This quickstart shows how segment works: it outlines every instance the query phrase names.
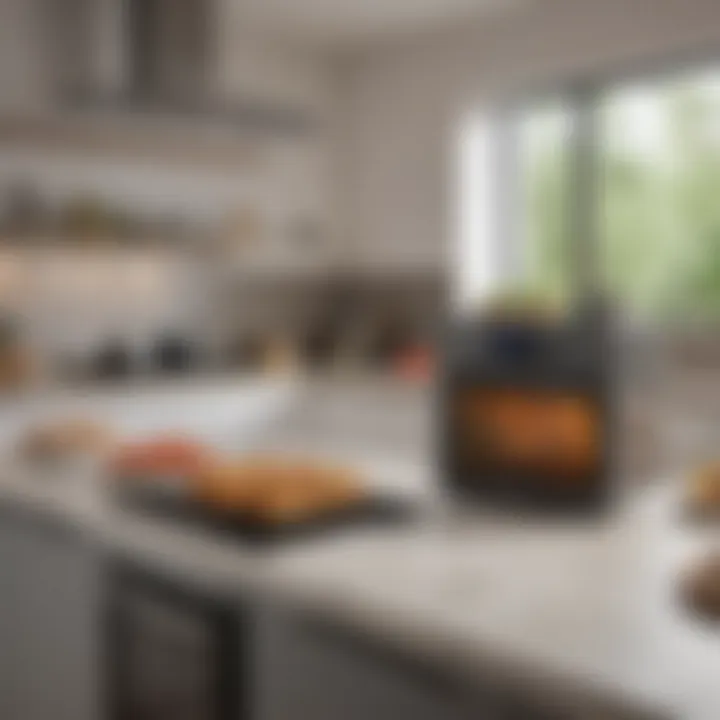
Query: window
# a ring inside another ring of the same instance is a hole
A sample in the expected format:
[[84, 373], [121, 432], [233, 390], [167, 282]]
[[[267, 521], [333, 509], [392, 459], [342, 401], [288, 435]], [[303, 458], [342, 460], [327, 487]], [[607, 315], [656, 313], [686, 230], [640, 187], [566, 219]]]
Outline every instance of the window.
[[496, 192], [497, 146], [493, 122], [489, 116], [471, 115], [464, 120], [461, 128], [458, 147], [458, 223], [457, 230], [459, 242], [456, 255], [456, 303], [462, 307], [469, 306], [490, 296], [498, 290], [503, 277], [497, 221], [498, 217], [498, 198]]
[[[479, 277], [484, 289], [512, 286], [543, 297], [566, 298], [588, 280], [595, 277], [625, 311], [653, 324], [668, 324], [680, 319], [720, 319], [720, 157], [720, 69], [716, 69], [569, 95], [566, 102], [538, 103], [522, 110], [504, 113], [493, 123], [484, 125], [485, 142], [494, 149], [494, 162], [483, 161], [483, 201], [478, 204], [476, 188], [465, 181], [479, 171], [471, 153], [466, 154], [462, 198], [466, 222], [462, 260], [474, 254], [472, 262], [464, 266], [466, 295], [476, 288]], [[482, 234], [483, 252], [475, 245]]]
[[506, 289], [526, 291], [553, 299], [565, 297], [570, 288], [571, 271], [568, 244], [569, 152], [574, 118], [569, 109], [558, 102], [530, 110], [515, 110], [489, 115], [473, 115], [463, 123], [459, 146], [459, 243], [457, 284], [461, 303], [471, 305]]
[[519, 151], [520, 189], [519, 206], [515, 211], [520, 219], [519, 248], [520, 267], [517, 276], [520, 285], [537, 295], [561, 301], [572, 291], [569, 238], [571, 223], [569, 202], [570, 170], [569, 160], [573, 129], [573, 116], [569, 109], [559, 104], [553, 104], [524, 113], [519, 120]]
[[604, 100], [601, 107], [602, 190], [600, 243], [602, 272], [606, 285], [628, 310], [653, 320], [720, 317], [720, 205], [717, 200], [720, 189], [720, 75], [718, 71], [639, 85], [612, 92]]

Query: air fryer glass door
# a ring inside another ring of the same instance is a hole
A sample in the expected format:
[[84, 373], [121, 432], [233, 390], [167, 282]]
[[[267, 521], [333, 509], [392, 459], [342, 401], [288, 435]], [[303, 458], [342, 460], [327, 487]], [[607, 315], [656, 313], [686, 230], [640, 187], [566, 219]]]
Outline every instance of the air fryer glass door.
[[452, 473], [468, 486], [501, 492], [518, 493], [541, 498], [578, 496], [587, 492], [599, 481], [603, 470], [603, 419], [601, 405], [592, 396], [568, 390], [520, 388], [486, 388], [467, 386], [454, 389], [450, 402], [449, 435]]

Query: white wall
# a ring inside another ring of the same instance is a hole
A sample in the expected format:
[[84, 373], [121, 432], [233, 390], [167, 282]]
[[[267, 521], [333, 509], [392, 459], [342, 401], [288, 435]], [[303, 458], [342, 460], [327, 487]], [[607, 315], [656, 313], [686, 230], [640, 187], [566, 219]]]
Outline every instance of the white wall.
[[716, 50], [720, 59], [720, 2], [716, 0], [538, 0], [504, 14], [499, 13], [477, 27], [465, 27], [443, 34], [369, 52], [351, 62], [347, 69], [346, 117], [350, 118], [343, 143], [352, 157], [344, 163], [343, 199], [345, 238], [366, 263], [406, 256], [440, 262], [450, 245], [453, 201], [451, 164], [453, 128], [463, 110], [508, 93], [530, 91], [584, 74], [635, 68], [645, 60], [678, 57]]
[[255, 25], [249, 23], [244, 11], [243, 3], [236, 0], [216, 0], [218, 4], [217, 43], [215, 62], [217, 69], [217, 91], [224, 97], [245, 97], [260, 99], [308, 109], [322, 115], [328, 111], [332, 96], [332, 68], [322, 54], [309, 49], [291, 45], [285, 40], [274, 38]]

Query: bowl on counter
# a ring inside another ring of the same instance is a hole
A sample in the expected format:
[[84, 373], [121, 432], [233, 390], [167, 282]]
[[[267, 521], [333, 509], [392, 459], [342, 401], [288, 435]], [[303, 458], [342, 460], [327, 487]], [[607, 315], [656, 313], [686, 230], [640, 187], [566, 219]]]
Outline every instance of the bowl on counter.
[[102, 466], [115, 445], [115, 434], [109, 426], [89, 418], [66, 418], [58, 420], [48, 420], [32, 426], [22, 433], [15, 448], [15, 457], [21, 465], [32, 472], [34, 477], [53, 478], [83, 470]]

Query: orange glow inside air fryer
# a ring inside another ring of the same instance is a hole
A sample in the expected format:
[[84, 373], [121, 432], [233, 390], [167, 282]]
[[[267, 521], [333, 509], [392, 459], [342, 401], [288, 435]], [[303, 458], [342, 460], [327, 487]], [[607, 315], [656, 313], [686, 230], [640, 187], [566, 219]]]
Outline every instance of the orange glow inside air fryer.
[[491, 469], [514, 469], [570, 477], [584, 476], [595, 467], [599, 457], [599, 425], [597, 409], [591, 400], [576, 395], [550, 392], [515, 390], [473, 390], [462, 393], [457, 406], [457, 427], [460, 434], [461, 452], [465, 460], [475, 467], [482, 466]]

